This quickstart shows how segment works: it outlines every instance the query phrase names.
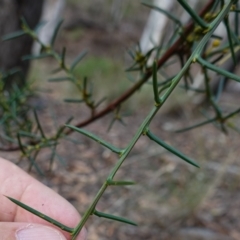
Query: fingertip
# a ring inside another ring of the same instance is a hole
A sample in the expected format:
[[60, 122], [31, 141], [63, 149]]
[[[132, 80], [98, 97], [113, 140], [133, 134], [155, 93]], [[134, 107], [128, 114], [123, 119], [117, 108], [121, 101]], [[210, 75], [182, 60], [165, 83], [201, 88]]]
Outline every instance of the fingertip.
[[15, 236], [16, 234], [16, 240], [31, 240], [29, 239], [36, 240], [67, 240], [63, 235], [62, 233], [55, 229], [54, 228], [42, 225], [34, 224], [29, 224], [17, 230]]
[[85, 228], [83, 228], [80, 233], [77, 237], [76, 240], [87, 240], [87, 232]]
[[52, 227], [47, 226], [39, 224], [30, 223], [10, 222], [0, 222], [0, 239], [3, 240], [67, 240], [67, 238], [58, 230]]

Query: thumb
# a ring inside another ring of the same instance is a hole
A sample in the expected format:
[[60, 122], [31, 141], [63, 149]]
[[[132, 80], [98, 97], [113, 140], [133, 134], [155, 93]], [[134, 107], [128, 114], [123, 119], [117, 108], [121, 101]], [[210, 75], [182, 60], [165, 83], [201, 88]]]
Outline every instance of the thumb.
[[7, 222], [1, 222], [0, 225], [0, 232], [1, 240], [67, 240], [63, 235], [61, 232], [54, 228], [48, 226], [37, 224], [27, 223]]

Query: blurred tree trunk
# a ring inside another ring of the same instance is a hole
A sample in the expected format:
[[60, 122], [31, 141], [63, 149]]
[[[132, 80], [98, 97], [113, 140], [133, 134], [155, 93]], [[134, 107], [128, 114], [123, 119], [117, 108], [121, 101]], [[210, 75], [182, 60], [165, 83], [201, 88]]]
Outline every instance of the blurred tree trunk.
[[[31, 28], [34, 28], [37, 24], [40, 18], [42, 10], [43, 0], [0, 0], [0, 38], [9, 33], [17, 31], [21, 29], [21, 23], [20, 18], [23, 16]], [[21, 61], [21, 57], [25, 55], [29, 55], [31, 52], [33, 41], [30, 37], [26, 36], [22, 36], [22, 37], [5, 42], [1, 42], [0, 47], [0, 71], [7, 71], [14, 68], [21, 68], [21, 73], [17, 78], [16, 76], [9, 79], [5, 86], [7, 88], [11, 87], [13, 82], [23, 87], [28, 72], [29, 66], [29, 61]]]

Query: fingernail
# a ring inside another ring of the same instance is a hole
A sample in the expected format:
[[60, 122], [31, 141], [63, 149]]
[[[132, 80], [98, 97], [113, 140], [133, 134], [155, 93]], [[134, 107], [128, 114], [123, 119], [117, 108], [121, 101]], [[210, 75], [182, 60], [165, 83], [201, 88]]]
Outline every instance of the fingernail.
[[66, 238], [58, 231], [50, 227], [40, 225], [36, 225], [30, 224], [25, 227], [18, 230], [17, 229], [16, 235], [16, 239], [19, 240], [66, 240]]

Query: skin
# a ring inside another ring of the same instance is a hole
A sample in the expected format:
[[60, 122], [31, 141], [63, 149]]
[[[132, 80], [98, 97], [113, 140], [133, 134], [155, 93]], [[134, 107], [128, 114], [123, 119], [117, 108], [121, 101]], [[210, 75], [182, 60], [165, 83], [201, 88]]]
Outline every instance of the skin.
[[[18, 230], [32, 225], [36, 227], [40, 224], [54, 228], [59, 231], [69, 240], [71, 239], [69, 234], [55, 227], [51, 224], [19, 207], [4, 196], [5, 195], [11, 197], [20, 201], [58, 221], [70, 227], [75, 227], [80, 220], [80, 216], [76, 209], [67, 201], [55, 192], [39, 182], [30, 176], [11, 162], [0, 157], [0, 232], [1, 240], [9, 240], [16, 239], [15, 235]], [[86, 240], [86, 231], [84, 228], [76, 240]]]

